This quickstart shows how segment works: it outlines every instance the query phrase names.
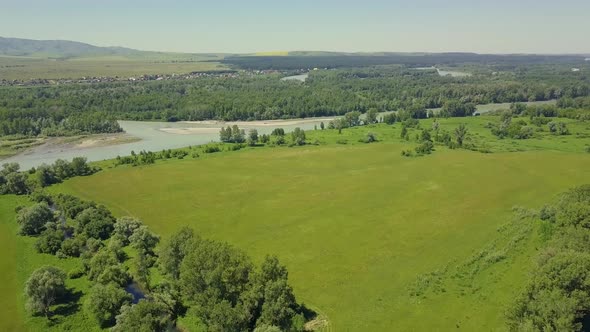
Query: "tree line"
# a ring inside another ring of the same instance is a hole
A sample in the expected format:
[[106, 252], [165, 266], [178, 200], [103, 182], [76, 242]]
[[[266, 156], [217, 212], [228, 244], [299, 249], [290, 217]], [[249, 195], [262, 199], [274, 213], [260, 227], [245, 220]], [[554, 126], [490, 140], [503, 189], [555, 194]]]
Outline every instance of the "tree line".
[[590, 315], [590, 185], [582, 185], [564, 193], [552, 204], [544, 207], [536, 214], [540, 220], [540, 232], [545, 245], [536, 258], [536, 262], [526, 285], [507, 312], [508, 324], [511, 331], [588, 331]]
[[52, 136], [84, 133], [117, 132], [121, 130], [115, 119], [152, 121], [207, 120], [211, 119], [227, 121], [246, 120], [261, 120], [343, 115], [354, 111], [365, 113], [373, 108], [379, 112], [392, 111], [405, 111], [415, 118], [425, 118], [429, 108], [442, 108], [445, 116], [464, 116], [472, 114], [474, 105], [491, 103], [536, 101], [560, 99], [562, 107], [588, 106], [584, 100], [590, 95], [590, 83], [587, 77], [563, 70], [556, 71], [545, 66], [528, 65], [500, 75], [477, 75], [461, 78], [441, 77], [434, 71], [424, 71], [398, 66], [386, 66], [313, 71], [305, 83], [279, 80], [280, 76], [275, 74], [252, 76], [245, 75], [226, 79], [206, 77], [190, 80], [127, 83], [115, 82], [91, 85], [75, 84], [55, 86], [19, 87], [0, 88], [0, 135]]
[[590, 119], [590, 113], [584, 110], [570, 109], [562, 109], [555, 105], [533, 106], [529, 106], [522, 104], [512, 104], [509, 110], [501, 112], [499, 119], [496, 123], [488, 123], [486, 126], [491, 129], [491, 133], [500, 138], [525, 139], [534, 137], [537, 132], [547, 131], [554, 135], [569, 135], [570, 133], [566, 123], [557, 121], [555, 117], [563, 117], [581, 120]]
[[11, 194], [22, 195], [31, 193], [37, 189], [49, 186], [51, 185], [76, 176], [83, 176], [95, 174], [100, 168], [88, 165], [86, 157], [74, 157], [71, 162], [65, 160], [59, 159], [50, 165], [44, 164], [36, 168], [33, 168], [26, 172], [20, 171], [20, 165], [17, 163], [5, 163], [0, 170], [0, 195], [7, 194]]

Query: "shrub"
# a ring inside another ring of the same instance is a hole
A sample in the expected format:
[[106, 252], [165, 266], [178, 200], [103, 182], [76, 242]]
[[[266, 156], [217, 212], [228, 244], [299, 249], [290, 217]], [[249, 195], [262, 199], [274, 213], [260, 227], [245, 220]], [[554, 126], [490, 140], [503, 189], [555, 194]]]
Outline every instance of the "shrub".
[[413, 152], [410, 150], [402, 150], [401, 153], [401, 155], [407, 157], [411, 157], [413, 156]]
[[205, 146], [203, 152], [206, 153], [216, 153], [221, 151], [219, 147], [215, 145], [211, 146]]
[[374, 133], [368, 132], [370, 133], [367, 133], [366, 137], [360, 140], [360, 142], [366, 143], [370, 143], [378, 141]]
[[75, 279], [79, 278], [85, 274], [85, 272], [84, 268], [80, 267], [78, 267], [71, 269], [68, 273], [68, 278], [71, 279]]
[[294, 129], [295, 130], [291, 133], [292, 143], [295, 145], [301, 146], [306, 144], [306, 136], [304, 130], [303, 130], [298, 127]]
[[412, 118], [410, 118], [402, 122], [402, 124], [403, 126], [409, 128], [420, 128], [420, 123], [418, 119]]
[[542, 117], [532, 117], [530, 123], [535, 126], [540, 127], [551, 122], [551, 120], [550, 118]]
[[415, 150], [418, 155], [422, 155], [429, 154], [434, 150], [434, 146], [432, 142], [430, 141], [425, 141], [425, 142], [415, 148]]
[[397, 120], [396, 115], [395, 113], [389, 113], [383, 116], [383, 122], [389, 125], [393, 125], [396, 121]]
[[80, 234], [75, 237], [65, 239], [61, 244], [60, 252], [66, 256], [71, 257], [79, 257], [86, 244], [86, 237]]
[[242, 149], [243, 147], [243, 145], [241, 144], [234, 144], [230, 146], [229, 146], [228, 150], [231, 151], [237, 151]]

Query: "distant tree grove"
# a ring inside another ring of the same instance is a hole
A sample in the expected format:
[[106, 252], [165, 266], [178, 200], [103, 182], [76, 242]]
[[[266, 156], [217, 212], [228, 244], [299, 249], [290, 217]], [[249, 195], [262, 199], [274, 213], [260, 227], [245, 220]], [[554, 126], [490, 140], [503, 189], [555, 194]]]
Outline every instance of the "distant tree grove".
[[116, 120], [153, 120], [168, 121], [217, 119], [225, 121], [277, 119], [343, 115], [350, 112], [367, 113], [366, 122], [377, 122], [376, 112], [404, 111], [414, 118], [428, 117], [427, 109], [440, 108], [442, 116], [465, 116], [473, 114], [475, 105], [490, 103], [508, 103], [559, 99], [558, 106], [562, 108], [581, 108], [589, 106], [590, 84], [584, 76], [566, 72], [556, 72], [549, 67], [530, 65], [516, 75], [475, 75], [463, 78], [442, 77], [432, 71], [422, 71], [396, 66], [339, 69], [313, 72], [305, 83], [281, 81], [274, 75], [249, 76], [245, 75], [230, 79], [208, 78], [137, 83], [117, 82], [88, 85], [70, 84], [57, 86], [5, 87], [0, 89], [0, 135], [49, 136], [63, 136], [90, 133], [109, 133], [122, 131]]

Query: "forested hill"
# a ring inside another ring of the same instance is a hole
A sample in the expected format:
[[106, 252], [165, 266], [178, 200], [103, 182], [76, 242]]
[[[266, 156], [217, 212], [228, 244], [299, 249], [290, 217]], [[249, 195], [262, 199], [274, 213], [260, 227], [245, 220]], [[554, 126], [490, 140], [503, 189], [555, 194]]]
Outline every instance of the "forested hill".
[[8, 38], [0, 37], [0, 55], [18, 56], [52, 57], [61, 58], [68, 57], [91, 56], [118, 55], [131, 55], [145, 53], [142, 51], [120, 47], [100, 47], [80, 42], [61, 40], [35, 40], [15, 38]]

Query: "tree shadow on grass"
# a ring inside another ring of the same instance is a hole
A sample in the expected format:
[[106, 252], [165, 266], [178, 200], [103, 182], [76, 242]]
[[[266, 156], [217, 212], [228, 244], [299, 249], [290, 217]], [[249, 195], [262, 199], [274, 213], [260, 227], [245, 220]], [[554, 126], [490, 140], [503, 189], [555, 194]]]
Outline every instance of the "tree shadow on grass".
[[303, 303], [300, 306], [299, 304], [299, 309], [298, 311], [303, 314], [303, 315], [307, 322], [308, 321], [312, 320], [318, 317], [318, 313], [308, 307]]
[[81, 304], [79, 303], [83, 293], [72, 289], [68, 289], [65, 294], [61, 297], [59, 301], [54, 307], [52, 314], [49, 318], [49, 325], [52, 326], [57, 325], [63, 322], [67, 317], [76, 313], [80, 308]]

